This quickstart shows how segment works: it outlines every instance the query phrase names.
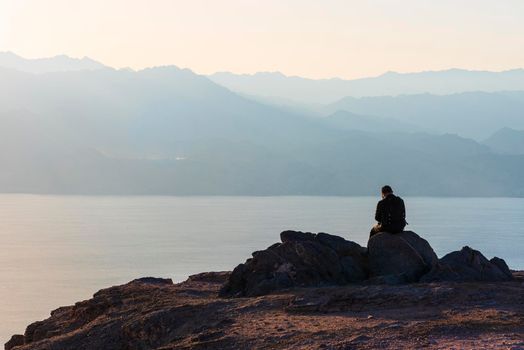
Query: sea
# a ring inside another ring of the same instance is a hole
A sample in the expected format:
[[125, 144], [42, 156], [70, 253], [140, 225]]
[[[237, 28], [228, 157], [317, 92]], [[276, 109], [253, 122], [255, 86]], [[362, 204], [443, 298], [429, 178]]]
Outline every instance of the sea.
[[[288, 229], [336, 234], [365, 246], [372, 224], [377, 197], [225, 197], [115, 196], [64, 196], [0, 194], [0, 342], [5, 343], [13, 333], [22, 334], [29, 323], [49, 317], [51, 310], [89, 298], [99, 289], [125, 283], [136, 278], [147, 276], [171, 278], [175, 281], [182, 281], [192, 274], [207, 271], [230, 270], [251, 256], [251, 252], [263, 249], [278, 241], [280, 232]], [[501, 256], [512, 269], [524, 269], [524, 198], [450, 198], [406, 197], [408, 229], [416, 232], [429, 241], [439, 257], [467, 245], [482, 252], [486, 257]]]

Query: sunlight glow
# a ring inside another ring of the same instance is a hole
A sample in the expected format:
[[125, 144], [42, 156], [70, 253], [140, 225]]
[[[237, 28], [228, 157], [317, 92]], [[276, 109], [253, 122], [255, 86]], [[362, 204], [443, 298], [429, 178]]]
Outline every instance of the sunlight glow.
[[521, 67], [524, 57], [524, 4], [521, 0], [439, 1], [404, 0], [400, 2], [385, 0], [356, 1], [330, 0], [326, 1], [298, 0], [281, 1], [229, 0], [222, 1], [196, 0], [191, 1], [83, 0], [1, 0], [0, 51], [11, 51], [29, 58], [66, 54], [76, 57], [89, 56], [111, 66], [139, 68], [158, 65], [173, 64], [205, 74], [221, 71], [252, 73], [259, 71], [280, 71], [289, 75], [350, 78], [375, 75], [391, 70], [400, 72], [445, 69], [455, 67], [472, 69], [501, 70]]

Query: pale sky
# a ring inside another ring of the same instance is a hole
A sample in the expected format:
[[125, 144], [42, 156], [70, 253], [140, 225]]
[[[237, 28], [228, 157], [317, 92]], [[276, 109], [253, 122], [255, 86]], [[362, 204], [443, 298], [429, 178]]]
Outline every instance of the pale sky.
[[239, 73], [253, 73], [259, 71], [280, 71], [286, 74], [317, 78], [339, 77], [350, 78], [378, 75], [388, 71], [406, 72], [460, 68], [496, 71], [524, 67], [524, 0], [232, 0], [0, 0], [0, 51], [11, 51], [28, 58], [44, 57], [65, 54], [75, 57], [88, 56], [110, 66], [139, 68], [170, 64], [191, 69], [202, 75], [224, 70]]

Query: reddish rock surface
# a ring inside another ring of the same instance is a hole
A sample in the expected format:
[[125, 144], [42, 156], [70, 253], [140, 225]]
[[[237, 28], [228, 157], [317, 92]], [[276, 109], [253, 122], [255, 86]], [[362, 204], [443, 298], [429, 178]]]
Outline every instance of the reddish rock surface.
[[515, 280], [506, 282], [446, 282], [399, 285], [375, 285], [357, 284], [345, 286], [306, 288], [276, 291], [272, 294], [249, 298], [220, 298], [217, 293], [230, 274], [228, 272], [198, 274], [179, 284], [172, 284], [169, 280], [143, 279], [99, 291], [92, 299], [53, 311], [50, 318], [30, 325], [23, 336], [15, 336], [6, 348], [19, 350], [146, 349], [373, 349], [381, 348], [398, 349], [524, 349], [524, 272], [514, 272]]

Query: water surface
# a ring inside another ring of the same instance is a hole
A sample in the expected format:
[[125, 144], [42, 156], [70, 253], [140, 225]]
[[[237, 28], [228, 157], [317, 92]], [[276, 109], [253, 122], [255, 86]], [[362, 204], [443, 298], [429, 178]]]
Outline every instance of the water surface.
[[[48, 317], [52, 309], [88, 298], [99, 289], [144, 276], [170, 277], [179, 282], [194, 273], [215, 270], [229, 270], [250, 256], [252, 251], [264, 248], [277, 241], [279, 232], [286, 229], [294, 229], [316, 232], [321, 231], [340, 235], [364, 245], [371, 227], [377, 198], [371, 197], [99, 197], [65, 196], [0, 195], [0, 239], [2, 246], [0, 261], [0, 342], [5, 342], [12, 333], [22, 333], [28, 323]], [[504, 258], [512, 268], [524, 270], [524, 199], [508, 198], [406, 198], [409, 228], [427, 238], [439, 256], [467, 245], [480, 250], [489, 258], [496, 255]]]

